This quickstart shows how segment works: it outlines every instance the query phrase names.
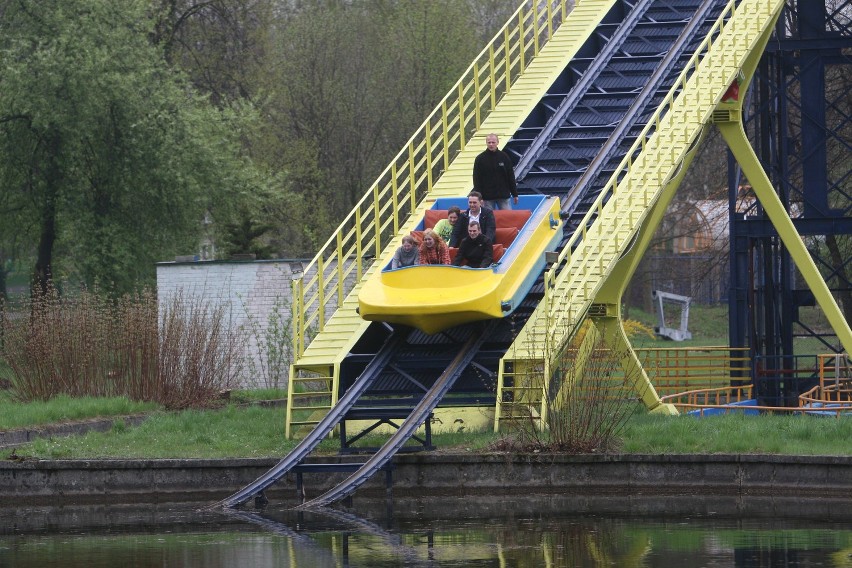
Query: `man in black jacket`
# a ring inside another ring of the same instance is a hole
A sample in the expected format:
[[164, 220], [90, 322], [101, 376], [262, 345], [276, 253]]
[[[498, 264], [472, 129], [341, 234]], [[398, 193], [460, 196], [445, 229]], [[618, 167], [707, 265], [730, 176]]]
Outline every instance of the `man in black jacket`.
[[496, 235], [496, 221], [493, 210], [483, 205], [482, 197], [479, 192], [473, 191], [468, 195], [468, 201], [469, 209], [461, 213], [455, 225], [450, 239], [449, 246], [454, 247], [458, 247], [462, 240], [468, 236], [468, 226], [470, 222], [475, 221], [479, 223], [481, 232], [493, 243]]
[[466, 265], [473, 268], [488, 268], [492, 263], [493, 254], [492, 247], [492, 241], [480, 232], [480, 227], [479, 223], [475, 221], [470, 221], [468, 228], [468, 237], [462, 240], [457, 253], [453, 261], [453, 265], [460, 266]]
[[512, 200], [516, 205], [518, 201], [518, 195], [515, 177], [511, 160], [509, 156], [498, 148], [499, 140], [496, 134], [487, 134], [486, 141], [486, 149], [475, 158], [473, 169], [473, 189], [482, 195], [486, 205], [494, 210], [499, 209], [503, 210], [512, 209]]

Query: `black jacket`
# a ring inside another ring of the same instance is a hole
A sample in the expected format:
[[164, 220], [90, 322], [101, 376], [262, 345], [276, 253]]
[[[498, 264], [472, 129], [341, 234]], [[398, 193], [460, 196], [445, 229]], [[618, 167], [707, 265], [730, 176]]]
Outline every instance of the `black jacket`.
[[500, 150], [491, 151], [486, 149], [475, 158], [473, 169], [473, 180], [474, 190], [480, 192], [485, 200], [504, 199], [518, 195], [515, 177], [511, 160], [507, 154]]
[[[482, 204], [479, 221], [481, 232], [493, 243], [496, 236], [496, 221], [493, 210]], [[449, 246], [454, 247], [458, 247], [462, 240], [468, 238], [469, 210], [462, 212], [453, 228], [453, 232], [450, 239]]]
[[475, 268], [485, 268], [491, 266], [493, 256], [492, 241], [481, 233], [476, 239], [466, 238], [460, 244], [459, 249], [452, 264], [457, 266], [461, 266], [466, 263], [467, 266]]

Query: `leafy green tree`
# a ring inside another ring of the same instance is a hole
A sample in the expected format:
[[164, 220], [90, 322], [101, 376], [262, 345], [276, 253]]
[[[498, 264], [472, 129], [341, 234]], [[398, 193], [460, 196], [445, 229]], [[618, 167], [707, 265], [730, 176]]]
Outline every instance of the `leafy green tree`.
[[[286, 255], [308, 254], [326, 239], [328, 232], [350, 209], [458, 77], [477, 52], [516, 7], [516, 0], [432, 0], [428, 3], [393, 0], [321, 0], [285, 3], [269, 0], [152, 0], [157, 22], [154, 35], [169, 62], [185, 70], [195, 85], [219, 105], [237, 99], [249, 100], [263, 118], [258, 129], [243, 138], [245, 151], [279, 178], [275, 191], [240, 195], [239, 209], [249, 213], [257, 227], [273, 227], [255, 239]], [[239, 218], [215, 217], [223, 243], [233, 243], [233, 231], [222, 231], [223, 223], [232, 229], [242, 225]]]
[[[287, 171], [288, 202], [301, 201], [298, 211], [310, 211], [312, 233], [320, 235], [320, 244], [329, 230], [348, 212], [467, 67], [481, 46], [481, 39], [470, 31], [478, 26], [469, 3], [446, 0], [423, 2], [329, 0], [296, 4], [279, 14], [271, 50], [265, 62], [267, 87], [256, 89], [269, 95], [257, 104], [262, 107], [266, 127], [261, 150], [274, 171]], [[272, 217], [274, 225], [293, 228], [289, 219]], [[304, 236], [291, 233], [285, 240], [305, 243]], [[283, 210], [280, 206], [269, 207], [271, 216]]]
[[246, 114], [239, 110], [217, 110], [193, 90], [183, 75], [165, 65], [162, 50], [151, 42], [153, 27], [148, 2], [141, 0], [20, 0], [0, 10], [0, 151], [4, 156], [0, 169], [6, 203], [34, 222], [33, 239], [37, 242], [34, 283], [43, 289], [52, 277], [77, 277], [83, 282], [125, 291], [153, 277], [153, 262], [196, 248], [204, 212], [215, 205], [227, 204], [226, 195], [247, 192], [265, 182], [240, 153], [239, 134], [247, 130]]

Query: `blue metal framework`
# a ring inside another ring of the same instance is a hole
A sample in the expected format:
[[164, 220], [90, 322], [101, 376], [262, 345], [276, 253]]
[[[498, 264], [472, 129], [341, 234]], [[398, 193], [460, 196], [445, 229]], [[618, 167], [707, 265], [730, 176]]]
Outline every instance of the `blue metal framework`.
[[[776, 38], [768, 46], [751, 88], [746, 129], [765, 169], [830, 288], [847, 315], [852, 311], [852, 255], [848, 254], [852, 230], [852, 114], [850, 110], [852, 79], [852, 4], [849, 0], [799, 1], [789, 2], [776, 31]], [[744, 182], [735, 162], [730, 161], [729, 175], [731, 279], [729, 301], [731, 347], [750, 347], [753, 362], [752, 376], [761, 405], [796, 406], [796, 396], [815, 382], [796, 371], [798, 360], [793, 339], [807, 336], [819, 341], [824, 352], [842, 351], [833, 335], [813, 328], [799, 318], [799, 307], [814, 305], [813, 295], [796, 276], [796, 270], [773, 227], [756, 202], [746, 214], [736, 214], [735, 204]]]
[[565, 232], [568, 237], [578, 228], [579, 223], [635, 140], [648, 118], [656, 109], [687, 61], [720, 13], [725, 3], [717, 0], [643, 0], [617, 3], [562, 74], [526, 121], [504, 148], [517, 162], [516, 172], [520, 191], [561, 195], [566, 219]]

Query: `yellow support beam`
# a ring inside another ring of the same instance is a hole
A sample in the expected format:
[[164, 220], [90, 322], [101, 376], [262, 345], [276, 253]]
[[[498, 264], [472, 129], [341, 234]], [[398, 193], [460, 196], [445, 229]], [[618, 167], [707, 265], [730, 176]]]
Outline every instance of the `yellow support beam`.
[[[717, 122], [716, 124], [751, 186], [793, 260], [808, 285], [846, 352], [852, 354], [852, 331], [808, 251], [761, 165], [748, 140], [740, 120], [725, 122]], [[739, 116], [739, 113], [731, 113], [731, 116]]]

